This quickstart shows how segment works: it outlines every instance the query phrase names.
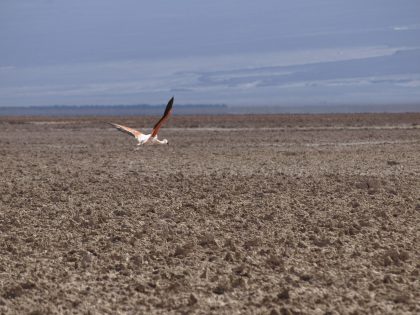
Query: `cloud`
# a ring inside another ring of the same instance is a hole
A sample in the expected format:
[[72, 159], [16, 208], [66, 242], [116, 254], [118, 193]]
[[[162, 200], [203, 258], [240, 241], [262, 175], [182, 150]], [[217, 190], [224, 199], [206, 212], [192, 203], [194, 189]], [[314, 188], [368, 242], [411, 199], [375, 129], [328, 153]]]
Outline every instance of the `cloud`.
[[420, 29], [420, 24], [413, 24], [411, 25], [406, 25], [394, 26], [392, 29], [395, 31], [403, 31], [416, 30]]
[[0, 72], [4, 72], [13, 70], [17, 67], [9, 65], [7, 66], [0, 66]]
[[[402, 63], [394, 62], [392, 58], [407, 58], [402, 54], [413, 51], [406, 47], [366, 46], [364, 47], [341, 47], [325, 49], [300, 50], [283, 52], [235, 54], [152, 60], [132, 60], [108, 62], [70, 64], [30, 67], [7, 68], [7, 73], [0, 71], [0, 104], [13, 99], [25, 102], [29, 99], [38, 104], [42, 102], [66, 104], [83, 103], [92, 99], [107, 103], [115, 103], [116, 98], [125, 103], [141, 97], [141, 102], [154, 102], [159, 100], [159, 95], [175, 92], [192, 99], [200, 95], [204, 101], [226, 97], [226, 102], [234, 95], [256, 93], [262, 97], [264, 92], [268, 92], [265, 97], [270, 98], [275, 92], [275, 88], [284, 88], [298, 89], [326, 87], [332, 88], [369, 86], [385, 84], [392, 84], [408, 88], [416, 85], [410, 82], [417, 79], [403, 69], [400, 79], [390, 76], [394, 74], [383, 64], [395, 64], [397, 69]], [[368, 72], [373, 69], [380, 74], [372, 78]], [[407, 64], [405, 68], [414, 69], [413, 65]], [[409, 58], [419, 58], [415, 54]]]
[[413, 88], [419, 88], [420, 86], [420, 78], [417, 80], [407, 80], [400, 82], [402, 81], [395, 83], [399, 86]]

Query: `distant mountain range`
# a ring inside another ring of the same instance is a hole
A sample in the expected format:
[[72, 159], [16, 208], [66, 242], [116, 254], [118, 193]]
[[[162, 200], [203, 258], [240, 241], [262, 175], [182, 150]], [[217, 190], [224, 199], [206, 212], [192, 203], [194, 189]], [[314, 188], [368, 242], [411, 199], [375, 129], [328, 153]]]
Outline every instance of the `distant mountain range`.
[[[0, 116], [83, 116], [119, 116], [142, 115], [158, 115], [162, 114], [165, 108], [165, 105], [150, 105], [143, 104], [139, 105], [64, 105], [42, 106], [10, 107], [0, 107]], [[226, 112], [228, 106], [224, 105], [210, 104], [212, 105], [176, 105], [176, 114], [214, 114]]]
[[[174, 115], [212, 115], [235, 114], [280, 114], [295, 113], [300, 114], [307, 113], [311, 114], [326, 113], [362, 113], [385, 112], [389, 113], [414, 112], [420, 112], [420, 103], [416, 104], [378, 105], [310, 105], [304, 106], [300, 105], [294, 106], [229, 106], [222, 104], [196, 105], [177, 105], [174, 111]], [[0, 107], [0, 116], [124, 116], [147, 115], [160, 115], [164, 111], [165, 105], [64, 105], [55, 105], [53, 106], [38, 106], [16, 107]]]

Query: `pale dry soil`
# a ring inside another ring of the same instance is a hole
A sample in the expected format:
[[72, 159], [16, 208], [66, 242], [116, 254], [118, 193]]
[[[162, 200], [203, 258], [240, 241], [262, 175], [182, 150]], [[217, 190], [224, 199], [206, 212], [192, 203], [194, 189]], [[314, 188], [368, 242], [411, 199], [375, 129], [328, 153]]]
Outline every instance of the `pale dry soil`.
[[370, 115], [187, 116], [174, 116], [161, 131], [160, 137], [169, 139], [170, 145], [137, 148], [133, 139], [103, 123], [108, 120], [140, 128], [153, 125], [156, 117], [73, 118], [0, 118], [0, 314], [334, 314], [415, 314], [420, 312], [420, 114]]

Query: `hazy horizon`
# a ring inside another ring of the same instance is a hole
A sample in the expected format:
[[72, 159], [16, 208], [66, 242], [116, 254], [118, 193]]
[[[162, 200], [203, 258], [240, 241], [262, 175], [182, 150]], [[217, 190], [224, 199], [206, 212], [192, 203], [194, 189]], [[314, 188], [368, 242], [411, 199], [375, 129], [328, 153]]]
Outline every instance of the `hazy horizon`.
[[214, 104], [267, 106], [377, 104], [420, 103], [420, 2], [412, 0], [394, 1], [389, 0], [357, 1], [350, 2], [326, 0], [314, 1], [284, 1], [265, 0], [259, 2], [234, 0], [228, 1], [199, 2], [191, 0], [164, 2], [92, 0], [88, 1], [37, 0], [5, 1], [0, 3], [0, 106], [84, 105], [89, 104], [111, 105], [118, 104], [164, 104], [173, 94], [180, 104]]

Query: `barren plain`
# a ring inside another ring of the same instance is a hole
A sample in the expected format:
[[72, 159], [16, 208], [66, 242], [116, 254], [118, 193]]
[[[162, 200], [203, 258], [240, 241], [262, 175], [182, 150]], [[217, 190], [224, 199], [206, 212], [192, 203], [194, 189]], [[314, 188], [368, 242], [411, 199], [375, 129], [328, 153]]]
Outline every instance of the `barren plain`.
[[103, 123], [110, 121], [142, 129], [153, 124], [157, 117], [67, 118], [38, 117], [0, 117], [0, 314], [350, 314], [419, 314], [420, 308], [420, 114], [356, 114], [352, 115], [299, 115], [173, 116], [161, 130], [160, 137], [169, 139], [169, 146], [150, 146], [137, 148], [133, 139]]

